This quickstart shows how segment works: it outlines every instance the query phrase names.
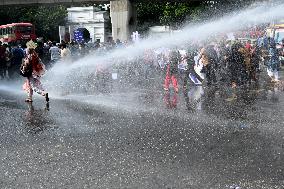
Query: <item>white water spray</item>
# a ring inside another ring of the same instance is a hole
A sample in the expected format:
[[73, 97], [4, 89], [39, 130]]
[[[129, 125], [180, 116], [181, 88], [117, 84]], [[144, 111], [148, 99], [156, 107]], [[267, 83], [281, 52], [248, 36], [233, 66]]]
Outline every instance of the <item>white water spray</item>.
[[170, 36], [166, 35], [157, 39], [146, 39], [135, 45], [122, 49], [118, 49], [106, 56], [93, 56], [91, 55], [75, 62], [63, 64], [58, 63], [45, 77], [46, 81], [45, 84], [51, 88], [55, 88], [58, 93], [65, 84], [76, 81], [77, 82], [84, 82], [81, 78], [93, 74], [94, 74], [95, 68], [97, 64], [111, 64], [119, 62], [123, 62], [134, 59], [134, 58], [143, 54], [145, 49], [153, 49], [163, 47], [174, 47], [184, 45], [193, 41], [199, 41], [206, 40], [210, 37], [222, 33], [226, 33], [243, 29], [248, 26], [271, 22], [273, 20], [284, 18], [284, 3], [278, 3], [272, 5], [268, 3], [255, 4], [248, 8], [234, 13], [216, 20], [202, 24], [188, 25], [182, 29], [180, 33], [175, 33]]

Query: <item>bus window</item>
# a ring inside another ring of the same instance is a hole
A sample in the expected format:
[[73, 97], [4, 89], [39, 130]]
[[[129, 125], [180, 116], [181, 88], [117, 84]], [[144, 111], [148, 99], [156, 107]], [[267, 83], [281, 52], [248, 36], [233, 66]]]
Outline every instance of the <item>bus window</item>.
[[22, 34], [31, 34], [33, 30], [33, 27], [31, 26], [18, 26], [17, 25], [16, 30]]

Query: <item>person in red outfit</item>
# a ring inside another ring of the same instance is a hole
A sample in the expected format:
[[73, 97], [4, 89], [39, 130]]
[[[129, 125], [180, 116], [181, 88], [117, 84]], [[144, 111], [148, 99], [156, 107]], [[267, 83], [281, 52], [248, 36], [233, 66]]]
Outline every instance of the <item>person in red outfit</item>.
[[21, 71], [20, 69], [22, 76], [23, 76], [27, 78], [23, 86], [23, 89], [28, 93], [28, 97], [25, 102], [32, 102], [32, 98], [33, 92], [35, 92], [45, 97], [45, 98], [47, 102], [49, 101], [48, 94], [43, 88], [41, 83], [40, 81], [40, 77], [44, 74], [45, 70], [44, 64], [43, 64], [35, 51], [34, 47], [34, 43], [30, 41], [30, 42], [27, 43], [28, 50], [27, 51], [27, 55], [24, 60], [23, 64], [21, 66]]
[[179, 88], [178, 87], [177, 74], [178, 76], [178, 66], [180, 59], [180, 55], [178, 51], [177, 50], [173, 50], [170, 54], [169, 61], [169, 63], [166, 68], [166, 77], [164, 83], [164, 90], [168, 91], [169, 89], [170, 82], [172, 82], [175, 92], [178, 92]]

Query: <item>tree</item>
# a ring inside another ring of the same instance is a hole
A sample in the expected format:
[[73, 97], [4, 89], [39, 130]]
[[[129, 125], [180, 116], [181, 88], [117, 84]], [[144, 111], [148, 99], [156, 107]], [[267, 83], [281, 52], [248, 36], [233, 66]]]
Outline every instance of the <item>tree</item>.
[[168, 2], [145, 2], [137, 3], [137, 7], [138, 25], [143, 26], [147, 28], [154, 25], [167, 25], [173, 28], [177, 28], [181, 26], [186, 22], [197, 22], [203, 20], [211, 19], [215, 16], [221, 16], [227, 13], [235, 10], [240, 9], [250, 4], [256, 0], [238, 0], [234, 1], [218, 0], [209, 0], [207, 1], [195, 1], [185, 2], [187, 1], [179, 2], [170, 1]]
[[33, 18], [33, 20], [37, 30], [36, 31], [38, 35], [41, 34], [41, 36], [47, 39], [56, 40], [54, 39], [58, 40], [59, 39], [59, 35], [58, 26], [61, 25], [65, 25], [66, 21], [67, 14], [67, 10], [66, 7], [62, 6], [54, 7], [48, 7], [48, 8], [41, 6], [35, 11], [35, 15], [28, 15], [32, 21]]
[[155, 25], [167, 25], [176, 28], [184, 23], [187, 18], [192, 14], [196, 12], [197, 8], [201, 7], [202, 3], [200, 2], [194, 1], [196, 2], [156, 2], [152, 3], [146, 2], [138, 3], [137, 5], [138, 25], [147, 25], [147, 27]]
[[59, 39], [59, 35], [58, 26], [61, 25], [65, 25], [67, 14], [67, 10], [65, 6], [47, 6], [49, 7], [44, 6], [34, 7], [36, 6], [31, 6], [29, 7], [6, 7], [5, 9], [1, 9], [0, 12], [0, 25], [12, 23], [23, 22], [29, 22], [35, 25], [36, 31], [37, 36], [43, 37], [46, 39], [54, 40], [58, 40]]

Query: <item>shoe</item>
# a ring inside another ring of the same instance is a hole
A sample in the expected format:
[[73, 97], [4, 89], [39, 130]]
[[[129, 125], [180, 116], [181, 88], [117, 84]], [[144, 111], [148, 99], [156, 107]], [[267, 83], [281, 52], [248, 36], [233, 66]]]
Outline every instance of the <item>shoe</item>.
[[49, 102], [48, 92], [47, 94], [46, 92], [45, 96], [46, 102]]

